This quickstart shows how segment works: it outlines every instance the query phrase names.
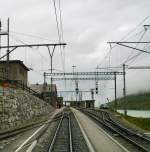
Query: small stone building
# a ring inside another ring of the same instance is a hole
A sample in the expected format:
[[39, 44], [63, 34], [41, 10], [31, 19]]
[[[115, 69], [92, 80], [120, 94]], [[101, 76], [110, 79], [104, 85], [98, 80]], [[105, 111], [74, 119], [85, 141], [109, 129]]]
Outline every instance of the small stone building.
[[[9, 63], [9, 72], [8, 76], [9, 75], [8, 79], [11, 80], [15, 80], [19, 81], [24, 84], [27, 85], [28, 77], [28, 73], [29, 69], [23, 64], [23, 61], [17, 60], [10, 60]], [[7, 78], [7, 74], [6, 72], [7, 66], [7, 62], [5, 61], [0, 61], [0, 76], [6, 78]]]
[[39, 96], [43, 98], [43, 99], [49, 103], [54, 107], [57, 107], [57, 101], [58, 103], [57, 95], [57, 91], [56, 84], [51, 84], [53, 85], [49, 84], [45, 83], [47, 84], [40, 84], [36, 83], [38, 84], [31, 84], [30, 87], [31, 89], [37, 92], [38, 92]]

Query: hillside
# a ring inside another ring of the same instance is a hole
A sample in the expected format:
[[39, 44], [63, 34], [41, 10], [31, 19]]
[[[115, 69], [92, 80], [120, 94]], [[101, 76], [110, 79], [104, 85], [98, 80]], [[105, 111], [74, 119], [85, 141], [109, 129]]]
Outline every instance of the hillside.
[[[150, 110], [150, 92], [148, 93], [142, 93], [133, 95], [129, 95], [126, 97], [126, 101], [127, 109], [138, 110]], [[123, 109], [124, 105], [124, 101], [123, 98], [119, 98], [118, 100], [117, 98], [117, 106], [118, 108], [116, 109]], [[114, 106], [114, 101], [113, 101], [109, 103], [110, 108], [113, 108]]]

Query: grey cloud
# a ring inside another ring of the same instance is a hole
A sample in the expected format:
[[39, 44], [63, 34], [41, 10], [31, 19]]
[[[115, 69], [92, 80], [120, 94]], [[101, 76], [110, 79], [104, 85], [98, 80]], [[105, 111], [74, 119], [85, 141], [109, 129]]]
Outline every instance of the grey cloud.
[[[134, 27], [143, 19], [150, 14], [149, 8], [150, 6], [150, 1], [148, 0], [89, 0], [83, 1], [85, 0], [62, 0], [63, 19], [64, 35], [65, 40], [68, 44], [66, 51], [66, 69], [71, 71], [72, 69], [71, 65], [76, 64], [79, 71], [81, 70], [88, 71], [94, 69], [101, 61], [105, 55], [109, 50], [109, 48], [106, 43], [108, 41], [115, 41], [119, 40]], [[9, 1], [11, 0], [6, 0], [1, 2], [1, 6], [0, 13], [1, 17], [5, 22], [7, 17], [11, 17], [11, 30], [40, 36], [49, 39], [47, 40], [42, 40], [24, 36], [14, 34], [16, 37], [28, 43], [51, 42], [58, 42], [54, 12], [52, 0], [17, 0]], [[43, 60], [38, 53], [31, 53], [31, 55], [27, 61], [27, 65], [34, 65], [37, 70], [41, 69], [36, 65], [40, 63], [40, 68], [43, 62], [43, 69], [49, 68], [49, 59], [47, 50], [43, 48], [39, 49], [39, 50], [44, 57]], [[131, 51], [121, 47], [118, 47], [112, 51], [112, 58], [111, 60], [112, 64], [119, 64], [129, 55]], [[149, 77], [139, 74], [142, 80], [139, 85], [135, 84], [139, 81], [136, 78], [132, 84], [130, 82], [134, 76], [134, 73], [131, 73], [129, 77], [128, 88], [129, 92], [135, 92], [141, 89], [149, 89], [149, 87], [144, 83], [144, 79], [149, 80]], [[54, 60], [54, 64], [56, 68], [62, 68], [61, 61], [61, 56], [59, 48], [55, 52]], [[143, 64], [149, 64], [149, 58], [147, 55], [143, 55], [136, 59], [138, 60], [134, 63]], [[30, 76], [30, 82], [43, 81], [41, 76], [34, 72], [31, 72], [29, 78]], [[16, 57], [25, 60], [22, 56], [24, 50], [21, 50], [14, 53], [13, 58]], [[106, 96], [113, 96], [112, 91], [107, 91]], [[118, 90], [118, 95], [122, 95], [122, 92]], [[122, 88], [121, 82], [118, 87]], [[149, 39], [148, 35], [146, 39]], [[44, 60], [45, 57], [48, 60]], [[132, 54], [136, 54], [136, 52]], [[108, 65], [108, 59], [107, 62]]]

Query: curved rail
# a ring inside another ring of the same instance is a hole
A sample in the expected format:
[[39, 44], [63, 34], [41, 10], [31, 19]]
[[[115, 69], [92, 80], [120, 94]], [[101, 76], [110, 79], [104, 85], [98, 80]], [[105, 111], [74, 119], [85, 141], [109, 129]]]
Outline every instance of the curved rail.
[[136, 148], [137, 148], [143, 152], [149, 152], [150, 150], [150, 140], [139, 135], [133, 132], [122, 126], [116, 122], [112, 120], [111, 121], [111, 117], [110, 120], [108, 114], [106, 117], [102, 111], [101, 116], [98, 112], [94, 112], [94, 110], [85, 110], [87, 109], [83, 110], [83, 112], [84, 112], [90, 116], [105, 127], [108, 130], [118, 134], [119, 135], [127, 141], [136, 146]]

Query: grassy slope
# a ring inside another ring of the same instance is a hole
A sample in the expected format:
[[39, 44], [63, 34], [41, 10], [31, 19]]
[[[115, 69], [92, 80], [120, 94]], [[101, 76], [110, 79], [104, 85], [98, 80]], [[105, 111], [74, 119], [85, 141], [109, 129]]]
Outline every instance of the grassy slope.
[[139, 127], [143, 129], [143, 130], [150, 131], [150, 118], [137, 118], [128, 116], [124, 116], [125, 119], [131, 123], [134, 124]]
[[[143, 93], [135, 95], [130, 95], [126, 97], [127, 109], [138, 110], [150, 110], [150, 93]], [[117, 105], [118, 109], [123, 109], [124, 105], [123, 98], [119, 98], [121, 99], [117, 99]], [[112, 109], [114, 106], [114, 101], [113, 101], [109, 103], [109, 105]]]

